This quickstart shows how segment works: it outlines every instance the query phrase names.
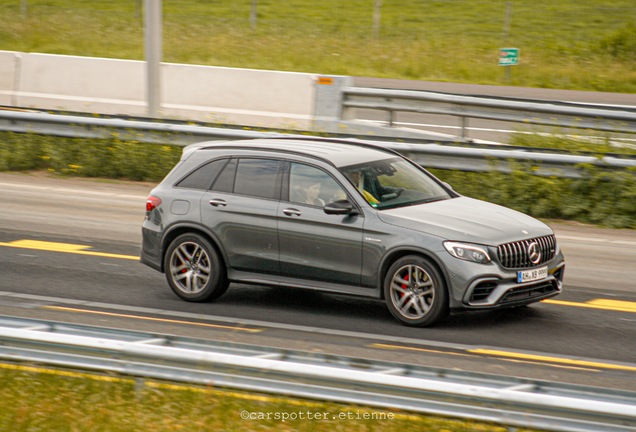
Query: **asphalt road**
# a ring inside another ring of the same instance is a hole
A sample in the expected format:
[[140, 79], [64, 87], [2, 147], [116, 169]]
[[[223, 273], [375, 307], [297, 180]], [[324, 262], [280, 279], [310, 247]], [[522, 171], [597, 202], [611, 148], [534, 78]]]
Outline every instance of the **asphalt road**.
[[484, 312], [454, 314], [434, 328], [416, 329], [404, 327], [394, 320], [382, 302], [348, 296], [233, 284], [227, 294], [212, 304], [192, 304], [181, 301], [169, 290], [163, 275], [137, 262], [145, 200], [153, 184], [59, 178], [38, 174], [0, 174], [0, 314], [167, 333], [309, 351], [420, 364], [496, 374], [636, 390], [636, 231], [607, 229], [550, 221], [567, 258], [565, 292], [556, 298], [526, 308]]

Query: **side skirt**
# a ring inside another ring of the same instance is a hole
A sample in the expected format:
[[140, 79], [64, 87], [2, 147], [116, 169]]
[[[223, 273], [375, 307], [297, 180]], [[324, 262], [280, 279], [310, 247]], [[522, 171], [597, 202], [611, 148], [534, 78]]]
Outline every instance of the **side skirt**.
[[249, 284], [286, 287], [327, 292], [360, 296], [375, 298], [381, 298], [381, 292], [379, 288], [371, 287], [364, 287], [338, 284], [327, 282], [307, 280], [274, 275], [246, 272], [228, 269], [228, 278], [231, 282]]

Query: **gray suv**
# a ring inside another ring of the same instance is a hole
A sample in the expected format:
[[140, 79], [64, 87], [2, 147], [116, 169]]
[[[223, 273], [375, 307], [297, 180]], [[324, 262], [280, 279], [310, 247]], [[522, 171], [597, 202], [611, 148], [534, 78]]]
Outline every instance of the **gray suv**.
[[453, 310], [521, 306], [557, 295], [563, 289], [564, 259], [551, 228], [534, 218], [497, 205], [462, 196], [426, 170], [392, 150], [350, 140], [277, 138], [224, 142], [209, 142], [187, 146], [179, 163], [151, 193], [146, 203], [141, 262], [165, 274], [171, 289], [183, 300], [198, 302], [214, 300], [226, 291], [230, 282], [309, 289], [384, 299], [392, 315], [407, 326], [426, 326], [437, 322]]

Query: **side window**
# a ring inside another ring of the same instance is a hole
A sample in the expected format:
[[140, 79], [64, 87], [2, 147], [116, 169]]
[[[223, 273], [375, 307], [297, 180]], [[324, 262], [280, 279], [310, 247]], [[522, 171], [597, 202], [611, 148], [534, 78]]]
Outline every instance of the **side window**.
[[281, 175], [280, 162], [276, 160], [260, 159], [249, 159], [243, 158], [239, 159], [234, 187], [234, 193], [265, 198], [278, 198], [280, 189], [280, 184], [279, 180]]
[[346, 198], [346, 193], [342, 188], [329, 174], [322, 170], [312, 166], [299, 163], [291, 163], [289, 178], [289, 200], [296, 203], [319, 206], [322, 207], [327, 203]]
[[201, 189], [205, 190], [209, 189], [219, 173], [227, 163], [229, 159], [221, 159], [212, 161], [201, 166], [190, 173], [175, 186], [179, 187], [197, 189]]
[[218, 176], [211, 189], [217, 192], [226, 192], [230, 193], [233, 191], [235, 178], [237, 159], [232, 159], [227, 164], [223, 170]]

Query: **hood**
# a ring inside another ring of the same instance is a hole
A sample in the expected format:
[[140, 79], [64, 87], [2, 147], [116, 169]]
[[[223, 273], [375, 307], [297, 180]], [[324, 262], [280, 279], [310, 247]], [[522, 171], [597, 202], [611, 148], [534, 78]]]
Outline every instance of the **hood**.
[[552, 230], [541, 221], [514, 210], [487, 202], [465, 197], [460, 197], [451, 199], [418, 205], [379, 211], [379, 218], [387, 223], [437, 236], [449, 240], [483, 244], [494, 246], [504, 243], [552, 234]]

